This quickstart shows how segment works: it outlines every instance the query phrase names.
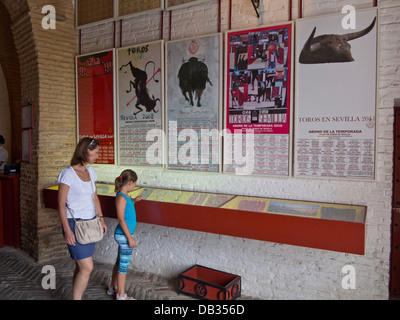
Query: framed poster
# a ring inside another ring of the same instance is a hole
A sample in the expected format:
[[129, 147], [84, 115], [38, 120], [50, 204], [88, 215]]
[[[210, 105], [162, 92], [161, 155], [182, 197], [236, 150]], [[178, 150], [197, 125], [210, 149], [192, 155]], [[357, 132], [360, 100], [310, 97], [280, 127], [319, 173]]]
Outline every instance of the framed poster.
[[114, 17], [114, 6], [115, 8], [114, 0], [76, 0], [76, 25], [77, 29], [91, 25], [102, 23], [112, 20]]
[[32, 160], [31, 139], [32, 141], [32, 130], [30, 129], [26, 129], [28, 130], [22, 130], [22, 159], [20, 159], [24, 162], [29, 162], [29, 164]]
[[166, 0], [166, 9], [167, 11], [181, 8], [185, 7], [202, 3], [211, 1], [209, 0]]
[[91, 137], [97, 139], [100, 143], [100, 148], [99, 157], [96, 163], [107, 164], [115, 164], [114, 104], [114, 50], [99, 52], [76, 57], [77, 91], [78, 139], [85, 137]]
[[291, 164], [290, 157], [291, 141], [290, 136], [291, 126], [292, 40], [292, 23], [282, 25], [270, 26], [247, 30], [227, 32], [226, 37], [226, 60], [225, 72], [226, 76], [225, 97], [225, 126], [226, 130], [224, 148], [224, 171], [239, 174], [250, 174], [288, 176]]
[[32, 129], [34, 125], [34, 108], [33, 104], [29, 104], [21, 107], [21, 128], [24, 129]]
[[164, 65], [163, 60], [164, 45], [163, 40], [117, 49], [117, 65], [118, 69], [117, 73], [118, 103], [118, 131], [119, 165], [158, 166], [163, 166], [164, 162], [163, 157], [164, 153], [163, 149], [164, 125], [163, 91], [164, 83]]
[[220, 116], [222, 75], [222, 38], [220, 33], [211, 36], [168, 42], [166, 44], [166, 98], [167, 104], [166, 113], [167, 117], [168, 141], [167, 165], [168, 169], [195, 171], [220, 172], [221, 159], [220, 144], [221, 114]]
[[148, 0], [144, 1], [140, 0], [117, 0], [118, 14], [118, 16], [125, 16], [129, 15], [138, 14], [150, 11], [161, 11], [163, 8], [163, 0]]
[[348, 178], [373, 180], [375, 176], [375, 126], [377, 79], [377, 8], [366, 10], [357, 10], [356, 15], [356, 30], [345, 30], [342, 25], [346, 15], [341, 14], [297, 20], [296, 25], [296, 89], [295, 172], [295, 176], [314, 177]]

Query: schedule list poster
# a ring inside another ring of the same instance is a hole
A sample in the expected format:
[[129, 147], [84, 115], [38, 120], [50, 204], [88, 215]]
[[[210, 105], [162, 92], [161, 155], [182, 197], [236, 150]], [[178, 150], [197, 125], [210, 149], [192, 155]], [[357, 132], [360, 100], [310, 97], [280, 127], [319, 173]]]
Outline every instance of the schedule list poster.
[[[376, 100], [377, 48], [377, 9], [370, 9], [356, 12], [356, 30], [343, 30], [343, 14], [298, 20], [296, 27], [297, 34], [296, 71], [296, 93], [295, 176], [347, 178], [373, 180], [375, 176], [375, 122]], [[341, 50], [331, 50], [339, 47]]]
[[[292, 23], [247, 30], [228, 32], [226, 39], [226, 57], [225, 118], [227, 133], [235, 136], [239, 133], [243, 135], [242, 150], [233, 147], [235, 137], [226, 140], [224, 151], [225, 159], [232, 159], [231, 163], [224, 163], [224, 171], [233, 173], [240, 166], [235, 159], [239, 159], [249, 142], [255, 145], [250, 148], [254, 151], [250, 166], [252, 174], [288, 176], [290, 164], [291, 99], [292, 57]], [[249, 140], [243, 137], [251, 133], [254, 139]]]
[[166, 108], [168, 139], [167, 168], [177, 170], [215, 172], [220, 172], [221, 154], [221, 140], [219, 135], [222, 124], [221, 118], [222, 96], [221, 92], [222, 78], [222, 34], [216, 34], [202, 37], [166, 42]]
[[119, 165], [154, 166], [160, 167], [163, 166], [163, 89], [164, 83], [163, 78], [163, 48], [164, 44], [162, 40], [118, 49], [117, 51], [118, 123], [118, 127]]
[[112, 50], [85, 55], [77, 56], [76, 60], [77, 90], [78, 126], [78, 136], [80, 140], [83, 137], [91, 137], [97, 139], [100, 143], [99, 157], [96, 163], [107, 164], [115, 164], [114, 107], [114, 77], [113, 75], [114, 51]]

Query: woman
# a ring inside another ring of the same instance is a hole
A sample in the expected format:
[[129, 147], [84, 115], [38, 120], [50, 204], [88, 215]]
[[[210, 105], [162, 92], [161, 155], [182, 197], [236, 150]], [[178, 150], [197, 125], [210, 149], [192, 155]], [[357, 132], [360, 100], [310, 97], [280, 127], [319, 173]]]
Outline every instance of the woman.
[[[90, 275], [93, 268], [93, 256], [95, 249], [95, 243], [83, 245], [76, 242], [74, 230], [75, 223], [70, 213], [71, 210], [76, 220], [81, 219], [90, 219], [94, 218], [96, 214], [102, 218], [103, 217], [102, 211], [95, 187], [95, 182], [98, 176], [92, 167], [87, 167], [86, 164], [93, 164], [98, 157], [99, 143], [96, 139], [86, 137], [81, 139], [77, 145], [69, 167], [63, 170], [59, 175], [58, 180], [59, 186], [58, 199], [59, 215], [61, 220], [65, 241], [67, 244], [71, 257], [76, 263], [76, 267], [73, 278], [72, 300], [81, 300], [89, 280]], [[103, 219], [101, 219], [104, 233], [108, 231]]]

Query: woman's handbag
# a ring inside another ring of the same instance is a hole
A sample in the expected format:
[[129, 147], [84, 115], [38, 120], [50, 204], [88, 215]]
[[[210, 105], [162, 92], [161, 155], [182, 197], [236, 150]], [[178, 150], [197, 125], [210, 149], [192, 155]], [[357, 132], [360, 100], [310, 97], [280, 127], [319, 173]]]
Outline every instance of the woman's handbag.
[[[88, 220], [75, 220], [75, 219], [70, 208], [68, 208], [71, 215], [75, 222], [75, 237], [78, 243], [83, 244], [98, 242], [102, 239], [104, 234], [102, 224], [100, 219], [96, 212], [96, 217], [92, 219]], [[93, 194], [93, 200], [94, 206], [96, 211], [96, 206], [94, 200], [94, 191], [92, 181], [90, 180], [92, 186]]]
[[88, 220], [81, 220], [75, 221], [75, 236], [78, 243], [83, 244], [98, 242], [103, 239], [103, 229], [102, 224], [100, 219], [96, 214], [96, 217], [92, 219]]

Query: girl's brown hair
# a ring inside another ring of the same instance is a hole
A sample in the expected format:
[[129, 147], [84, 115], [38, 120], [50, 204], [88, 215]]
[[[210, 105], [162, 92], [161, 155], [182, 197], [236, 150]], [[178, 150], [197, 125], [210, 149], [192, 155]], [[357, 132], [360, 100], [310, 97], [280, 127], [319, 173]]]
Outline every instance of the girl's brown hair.
[[117, 193], [120, 192], [122, 187], [126, 185], [129, 181], [136, 182], [138, 178], [136, 173], [133, 170], [129, 169], [125, 169], [115, 180], [115, 190], [113, 190]]
[[78, 143], [76, 147], [72, 158], [70, 164], [71, 166], [80, 164], [81, 165], [85, 165], [87, 162], [87, 150], [93, 150], [97, 148], [100, 144], [98, 140], [88, 137], [83, 137]]

